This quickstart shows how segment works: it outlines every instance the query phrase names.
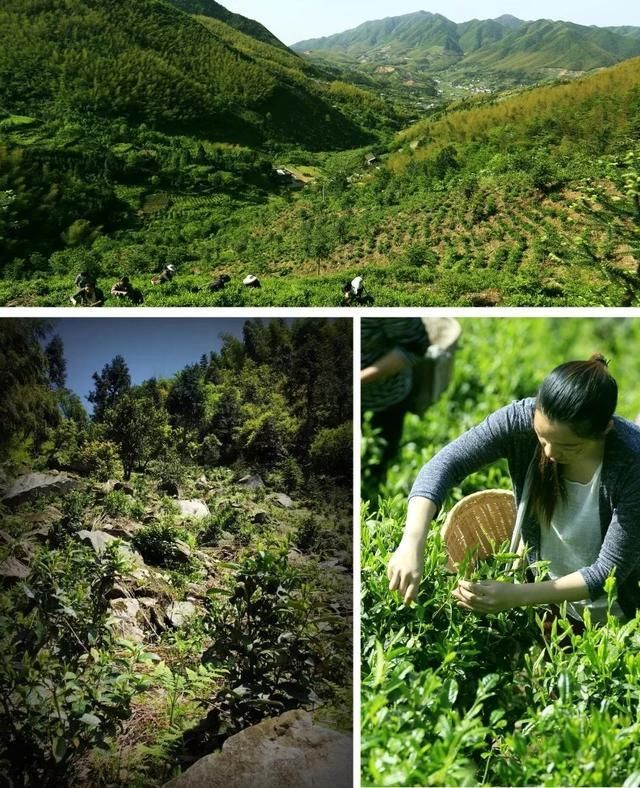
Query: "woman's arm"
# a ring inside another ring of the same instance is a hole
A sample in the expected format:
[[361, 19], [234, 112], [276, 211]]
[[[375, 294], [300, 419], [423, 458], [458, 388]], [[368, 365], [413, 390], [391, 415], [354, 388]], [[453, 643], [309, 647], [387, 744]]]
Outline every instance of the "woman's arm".
[[370, 365], [362, 369], [360, 373], [360, 380], [362, 384], [369, 384], [394, 375], [411, 365], [408, 359], [403, 353], [395, 349], [382, 356]]
[[419, 497], [414, 497], [409, 501], [406, 524], [401, 542], [389, 561], [387, 573], [390, 582], [389, 589], [398, 592], [406, 604], [416, 599], [423, 569], [424, 559], [424, 545], [429, 526], [437, 511], [437, 505], [428, 499]]
[[535, 583], [516, 584], [508, 582], [490, 580], [477, 582], [462, 580], [452, 594], [460, 606], [480, 613], [495, 613], [515, 607], [549, 604], [560, 604], [565, 601], [570, 602], [589, 599], [589, 589], [580, 571], [576, 571], [568, 575], [552, 580]]
[[535, 437], [532, 426], [533, 400], [522, 400], [510, 404], [491, 414], [480, 424], [472, 428], [444, 447], [428, 462], [421, 469], [410, 492], [410, 499], [416, 496], [427, 498], [435, 503], [440, 507], [451, 489], [472, 473], [502, 458], [511, 459], [518, 450], [522, 451], [522, 441], [534, 441], [531, 445], [531, 454], [526, 458], [528, 463], [535, 444]]

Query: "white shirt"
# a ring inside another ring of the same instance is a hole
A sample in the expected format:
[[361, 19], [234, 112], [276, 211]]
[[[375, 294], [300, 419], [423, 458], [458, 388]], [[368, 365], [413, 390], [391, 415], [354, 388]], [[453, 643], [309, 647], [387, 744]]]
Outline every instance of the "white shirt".
[[[595, 472], [591, 480], [584, 484], [573, 481], [565, 480], [567, 495], [566, 501], [561, 500], [556, 506], [549, 527], [541, 526], [541, 558], [550, 562], [549, 576], [554, 579], [570, 574], [592, 564], [598, 556], [602, 543], [599, 509], [599, 494], [602, 463]], [[606, 594], [594, 601], [585, 600], [567, 604], [567, 612], [577, 618], [581, 618], [584, 607], [589, 607], [593, 622], [605, 623], [607, 613], [607, 599]], [[611, 612], [618, 617], [625, 617], [616, 601]]]

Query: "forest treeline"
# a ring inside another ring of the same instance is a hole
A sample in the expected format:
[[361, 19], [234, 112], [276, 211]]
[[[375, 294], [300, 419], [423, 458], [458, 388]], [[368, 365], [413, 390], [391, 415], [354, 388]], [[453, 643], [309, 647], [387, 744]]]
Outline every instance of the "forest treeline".
[[166, 380], [153, 378], [134, 386], [126, 359], [120, 354], [93, 375], [92, 414], [87, 413], [80, 398], [66, 387], [64, 348], [60, 338], [42, 321], [4, 319], [0, 324], [2, 374], [5, 381], [1, 404], [5, 416], [0, 431], [1, 458], [14, 466], [35, 461], [38, 466], [91, 474], [102, 480], [152, 469], [161, 477], [178, 485], [190, 466], [226, 466], [257, 473], [294, 491], [312, 476], [329, 478], [334, 483], [350, 484], [352, 463], [351, 360], [351, 325], [349, 321], [303, 320], [293, 322], [248, 320], [241, 339], [226, 335], [220, 352], [211, 352]]

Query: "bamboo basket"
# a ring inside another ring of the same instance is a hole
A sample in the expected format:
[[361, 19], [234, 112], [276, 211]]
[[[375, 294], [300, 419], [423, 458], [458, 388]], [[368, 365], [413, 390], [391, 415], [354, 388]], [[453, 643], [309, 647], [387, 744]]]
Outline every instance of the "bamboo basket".
[[408, 409], [418, 415], [422, 415], [446, 390], [452, 378], [455, 353], [461, 332], [461, 327], [459, 322], [453, 318], [447, 317], [430, 317], [422, 319], [429, 339], [429, 347], [425, 355], [412, 369], [413, 380]]
[[449, 556], [449, 568], [453, 571], [464, 558], [468, 549], [474, 556], [474, 560], [483, 558], [493, 554], [498, 546], [511, 539], [516, 519], [516, 507], [513, 492], [505, 490], [487, 490], [474, 493], [460, 500], [449, 512], [441, 529], [441, 535]]

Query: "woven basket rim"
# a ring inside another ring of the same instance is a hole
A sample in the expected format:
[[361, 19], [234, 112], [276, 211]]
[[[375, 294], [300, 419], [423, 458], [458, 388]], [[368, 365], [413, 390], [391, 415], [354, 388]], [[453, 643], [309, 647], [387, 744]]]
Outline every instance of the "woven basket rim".
[[446, 316], [440, 317], [426, 317], [422, 319], [428, 333], [430, 344], [441, 348], [445, 350], [454, 346], [457, 342], [461, 335], [462, 327], [458, 320], [454, 318]]
[[[480, 554], [486, 554], [487, 543], [495, 536], [496, 541], [503, 541], [506, 537], [505, 530], [512, 532], [515, 521], [515, 496], [511, 490], [491, 489], [476, 492], [466, 496], [455, 504], [447, 515], [440, 532], [449, 554], [450, 566], [455, 564], [450, 551], [455, 555], [460, 553], [459, 547], [466, 544], [468, 548], [475, 544], [484, 543], [484, 550]], [[486, 506], [498, 517], [493, 523], [487, 520]], [[481, 516], [476, 516], [475, 512], [480, 513], [480, 506], [486, 509]], [[471, 538], [478, 538], [479, 535], [481, 542], [467, 542]], [[495, 526], [496, 533], [492, 535], [492, 526]]]
[[497, 489], [489, 489], [475, 492], [465, 496], [454, 505], [448, 512], [443, 526], [450, 522], [456, 514], [465, 509], [476, 504], [480, 501], [495, 499], [501, 499], [505, 501], [508, 499], [514, 500], [514, 495], [511, 490]]

